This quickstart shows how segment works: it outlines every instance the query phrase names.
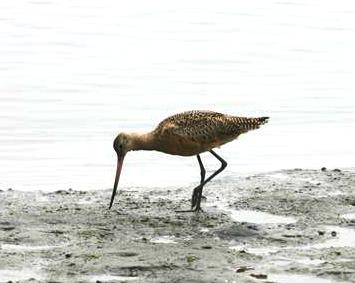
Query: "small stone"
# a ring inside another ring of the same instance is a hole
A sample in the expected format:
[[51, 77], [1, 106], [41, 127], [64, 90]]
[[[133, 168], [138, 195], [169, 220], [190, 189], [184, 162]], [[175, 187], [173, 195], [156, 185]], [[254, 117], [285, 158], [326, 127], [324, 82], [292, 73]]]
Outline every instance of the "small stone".
[[258, 279], [267, 279], [267, 275], [265, 274], [250, 274], [250, 276], [251, 276]]
[[252, 270], [253, 268], [245, 266], [240, 266], [242, 267], [238, 267], [236, 270], [236, 273], [240, 273], [244, 272], [248, 270]]
[[124, 252], [119, 252], [118, 255], [122, 257], [133, 257], [138, 255], [138, 253], [129, 251], [122, 251]]
[[68, 191], [64, 190], [58, 190], [53, 193], [63, 195], [67, 195], [70, 193]]
[[326, 233], [324, 231], [318, 231], [318, 235], [322, 236]]
[[58, 230], [52, 230], [48, 232], [51, 233], [52, 233], [56, 235], [56, 236], [59, 235], [65, 234], [64, 233], [64, 231]]
[[260, 229], [255, 225], [248, 225], [247, 228], [251, 230], [257, 231]]
[[327, 171], [327, 168], [326, 167], [322, 167], [321, 170], [323, 172]]
[[337, 168], [333, 169], [333, 172], [341, 172], [341, 170]]
[[212, 246], [206, 245], [205, 245], [200, 248], [204, 249], [212, 249]]
[[4, 227], [0, 228], [0, 230], [7, 231], [11, 231], [15, 229], [15, 227], [13, 226], [6, 226], [8, 227]]
[[68, 258], [72, 257], [72, 254], [71, 253], [67, 253], [66, 255], [65, 253], [65, 257]]

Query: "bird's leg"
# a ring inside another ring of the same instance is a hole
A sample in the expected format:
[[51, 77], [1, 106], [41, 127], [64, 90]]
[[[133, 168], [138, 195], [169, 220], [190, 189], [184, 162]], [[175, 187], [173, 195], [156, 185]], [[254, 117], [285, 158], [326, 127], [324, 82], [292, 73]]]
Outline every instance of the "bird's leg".
[[[191, 209], [189, 210], [179, 210], [175, 212], [192, 212], [197, 211], [193, 208], [196, 206], [198, 198], [199, 198], [199, 193], [202, 193], [202, 188], [200, 191], [200, 186], [197, 186], [193, 191], [191, 202]], [[200, 177], [201, 175], [200, 185], [204, 182], [205, 178], [206, 171], [202, 162], [200, 155], [198, 153], [197, 158], [199, 163], [200, 169]]]
[[195, 211], [199, 211], [201, 209], [200, 205], [201, 201], [202, 193], [203, 186], [226, 168], [227, 164], [227, 162], [212, 150], [210, 150], [210, 153], [216, 157], [221, 163], [221, 167], [210, 176], [198, 186], [194, 189], [194, 193], [197, 190], [198, 193], [196, 201], [196, 205], [193, 210]]
[[202, 175], [204, 180], [205, 170], [202, 164], [202, 166], [201, 167], [202, 162], [200, 158], [198, 158], [200, 166], [201, 172], [201, 184], [194, 188], [193, 192], [192, 201], [193, 206], [191, 210], [187, 210], [175, 211], [178, 212], [196, 212], [201, 210], [200, 203], [201, 203], [202, 191], [204, 185], [214, 178], [217, 175], [225, 169], [227, 165], [227, 162], [212, 150], [210, 150], [210, 153], [216, 157], [221, 163], [221, 167], [205, 180], [202, 181]]
[[[191, 209], [192, 209], [196, 206], [197, 200], [199, 196], [200, 193], [202, 193], [202, 187], [200, 190], [199, 187], [196, 187], [193, 191], [191, 202]], [[201, 176], [200, 185], [204, 182], [205, 178], [205, 175], [206, 171], [202, 162], [200, 155], [198, 153], [197, 158], [200, 168], [200, 174]]]

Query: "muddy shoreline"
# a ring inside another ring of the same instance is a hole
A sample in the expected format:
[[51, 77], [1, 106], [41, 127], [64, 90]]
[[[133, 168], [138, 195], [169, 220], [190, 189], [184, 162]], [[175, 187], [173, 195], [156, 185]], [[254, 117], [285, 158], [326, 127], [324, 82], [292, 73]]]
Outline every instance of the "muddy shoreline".
[[207, 200], [202, 204], [204, 213], [178, 213], [174, 211], [188, 208], [192, 190], [189, 186], [167, 190], [163, 188], [125, 188], [119, 194], [111, 211], [107, 210], [111, 190], [87, 191], [63, 190], [49, 193], [41, 192], [21, 192], [0, 187], [0, 282], [203, 282], [314, 282], [318, 283], [337, 282], [355, 282], [355, 173], [341, 170], [307, 170], [295, 169], [259, 174], [246, 177], [224, 176], [207, 186], [204, 191]]

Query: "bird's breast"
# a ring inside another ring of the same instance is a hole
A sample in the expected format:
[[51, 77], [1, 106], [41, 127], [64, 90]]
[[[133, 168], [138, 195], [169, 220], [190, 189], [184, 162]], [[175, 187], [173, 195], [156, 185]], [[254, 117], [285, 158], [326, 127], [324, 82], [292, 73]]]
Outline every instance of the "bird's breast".
[[185, 138], [177, 136], [166, 136], [160, 140], [159, 145], [155, 150], [170, 154], [184, 156], [190, 156], [202, 153], [211, 149], [218, 146], [223, 145], [224, 141], [219, 139], [207, 140], [197, 140], [193, 138]]
[[201, 144], [193, 140], [179, 137], [164, 137], [164, 138], [160, 140], [159, 145], [155, 150], [160, 151], [169, 154], [184, 156], [190, 156], [195, 155], [204, 151], [205, 151]]

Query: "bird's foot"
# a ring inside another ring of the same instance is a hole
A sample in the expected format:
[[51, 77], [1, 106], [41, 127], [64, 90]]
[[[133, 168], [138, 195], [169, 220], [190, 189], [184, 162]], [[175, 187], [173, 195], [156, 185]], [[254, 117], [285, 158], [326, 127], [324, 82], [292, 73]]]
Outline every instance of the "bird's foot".
[[206, 201], [207, 198], [206, 197], [202, 195], [200, 198], [201, 199], [197, 199], [196, 197], [191, 200], [191, 210], [200, 210], [201, 208], [200, 209], [200, 204], [202, 200], [205, 201]]
[[202, 212], [204, 212], [200, 206], [196, 207], [192, 210], [197, 213]]

